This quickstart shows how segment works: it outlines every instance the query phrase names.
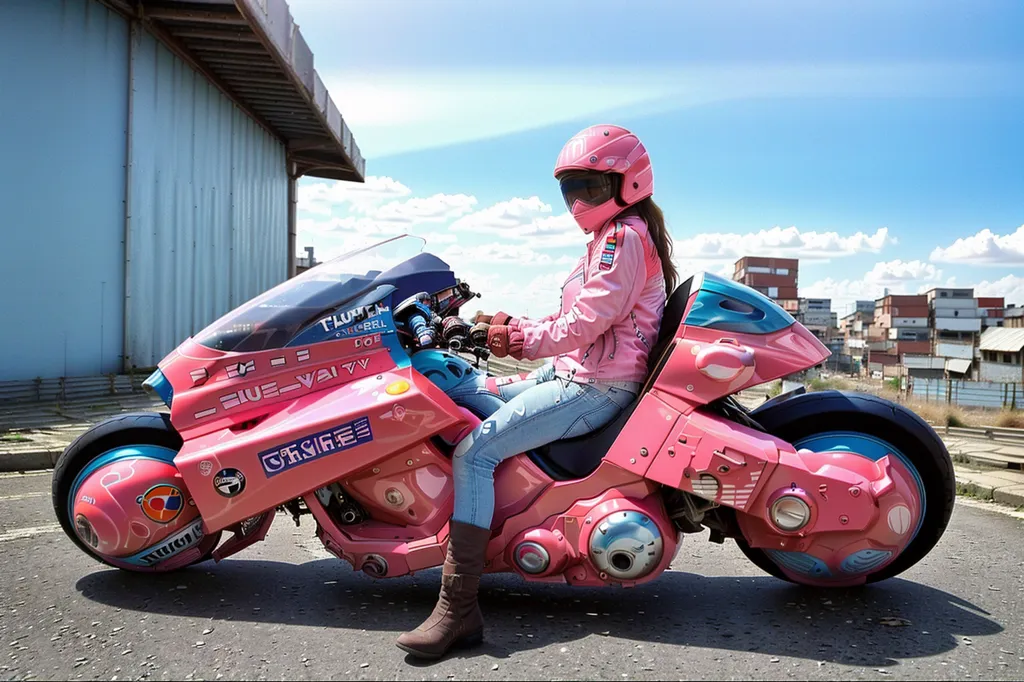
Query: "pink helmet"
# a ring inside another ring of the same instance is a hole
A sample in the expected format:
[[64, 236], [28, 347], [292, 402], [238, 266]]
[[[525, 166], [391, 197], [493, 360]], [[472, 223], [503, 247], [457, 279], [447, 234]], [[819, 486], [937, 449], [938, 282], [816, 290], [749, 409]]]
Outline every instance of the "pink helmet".
[[566, 204], [580, 228], [588, 234], [600, 228], [625, 208], [653, 195], [653, 175], [649, 154], [636, 135], [624, 128], [613, 125], [595, 125], [585, 129], [569, 140], [560, 153], [553, 172], [559, 180]]

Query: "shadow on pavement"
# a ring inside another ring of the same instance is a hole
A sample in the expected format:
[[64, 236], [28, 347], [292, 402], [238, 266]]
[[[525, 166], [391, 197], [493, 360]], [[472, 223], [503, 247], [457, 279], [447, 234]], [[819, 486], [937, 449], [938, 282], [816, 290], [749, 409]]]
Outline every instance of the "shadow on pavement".
[[[672, 570], [646, 586], [630, 590], [572, 588], [561, 585], [529, 584], [509, 574], [484, 576], [480, 599], [487, 621], [486, 644], [454, 655], [465, 657], [484, 655], [503, 657], [511, 653], [565, 643], [596, 635], [646, 643], [684, 645], [733, 652], [751, 652], [852, 665], [880, 667], [895, 664], [898, 660], [940, 654], [956, 648], [958, 637], [994, 635], [1004, 630], [986, 612], [951, 594], [899, 578], [859, 589], [819, 590], [794, 586], [770, 577], [707, 577]], [[299, 565], [281, 562], [230, 560], [218, 565], [205, 564], [174, 574], [152, 576], [105, 569], [81, 578], [76, 586], [84, 598], [123, 609], [224, 621], [291, 624], [398, 634], [417, 625], [429, 614], [437, 594], [440, 572], [436, 569], [411, 577], [375, 581], [362, 574], [349, 571], [335, 559], [323, 559]], [[884, 623], [895, 617], [911, 623], [895, 627]]]

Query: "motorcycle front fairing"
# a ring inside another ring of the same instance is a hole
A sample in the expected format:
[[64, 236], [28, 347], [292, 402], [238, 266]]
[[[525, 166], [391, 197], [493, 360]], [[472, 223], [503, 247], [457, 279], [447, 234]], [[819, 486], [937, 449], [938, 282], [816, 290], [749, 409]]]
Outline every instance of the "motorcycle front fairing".
[[[164, 359], [150, 383], [162, 386], [171, 410], [171, 420], [186, 442], [174, 460], [210, 531], [227, 527], [297, 497], [372, 462], [413, 447], [461, 419], [444, 392], [410, 368], [409, 357], [399, 341], [392, 310], [394, 303], [420, 291], [439, 291], [455, 286], [455, 276], [445, 262], [430, 254], [418, 252], [420, 241], [405, 237], [383, 243], [403, 257], [382, 257], [379, 245], [349, 257], [327, 262], [282, 284], [229, 313], [186, 342]], [[243, 482], [233, 488], [217, 483], [228, 478]]]

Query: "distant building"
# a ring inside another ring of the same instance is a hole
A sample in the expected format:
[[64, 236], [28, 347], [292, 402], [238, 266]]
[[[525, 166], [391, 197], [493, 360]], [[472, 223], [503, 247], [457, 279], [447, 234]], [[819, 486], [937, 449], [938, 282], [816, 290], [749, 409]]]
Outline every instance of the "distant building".
[[797, 290], [799, 261], [795, 259], [775, 258], [766, 258], [747, 256], [735, 261], [733, 279], [754, 289], [774, 300], [788, 312], [794, 315], [798, 313], [799, 307]]
[[992, 327], [998, 327], [1003, 326], [1005, 303], [1004, 297], [980, 297], [977, 299], [979, 313], [982, 323], [982, 330]]
[[295, 266], [296, 274], [303, 272], [319, 264], [314, 255], [314, 247], [308, 246], [304, 248], [306, 256], [297, 256]]
[[870, 362], [888, 366], [898, 364], [906, 356], [921, 356], [930, 354], [931, 346], [929, 339], [927, 298], [923, 295], [887, 295], [875, 302], [874, 320], [868, 335], [868, 349], [870, 356]]
[[929, 324], [931, 333], [932, 351], [933, 356], [965, 361], [954, 365], [972, 367], [979, 356], [977, 344], [982, 325], [978, 304], [972, 288], [935, 288], [926, 293], [929, 309]]
[[857, 300], [855, 303], [855, 312], [865, 313], [873, 316], [875, 307], [875, 301], [871, 300]]
[[979, 346], [980, 354], [980, 366], [979, 377], [982, 381], [1001, 382], [1024, 382], [1024, 328], [1001, 328], [991, 327], [981, 334]]
[[823, 343], [827, 344], [832, 341], [835, 336], [835, 316], [831, 310], [831, 299], [799, 298], [798, 305], [797, 320], [816, 336]]
[[843, 317], [838, 324], [838, 331], [843, 341], [843, 353], [860, 362], [866, 357], [869, 330], [873, 321], [873, 306], [871, 312], [858, 310]]
[[1012, 328], [1024, 328], [1024, 306], [1015, 306], [1012, 304], [1004, 309], [1003, 327]]
[[0, 271], [10, 287], [0, 299], [0, 315], [9, 332], [0, 336], [0, 382], [99, 375], [151, 367], [184, 340], [233, 308], [286, 279], [294, 268], [297, 179], [303, 175], [362, 182], [366, 166], [349, 130], [314, 67], [313, 56], [282, 0], [8, 0], [0, 3], [0, 62], [4, 64], [0, 148], [6, 161], [0, 189], [4, 225], [0, 232]]

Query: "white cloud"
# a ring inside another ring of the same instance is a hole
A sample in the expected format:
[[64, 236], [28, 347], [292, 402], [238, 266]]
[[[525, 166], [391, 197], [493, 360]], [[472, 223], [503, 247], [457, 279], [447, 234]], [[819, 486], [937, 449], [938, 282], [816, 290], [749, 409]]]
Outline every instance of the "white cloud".
[[552, 215], [552, 206], [535, 196], [527, 198], [515, 197], [461, 217], [450, 225], [450, 230], [458, 232], [470, 232], [480, 234], [492, 234], [504, 239], [530, 240], [531, 246], [538, 248], [553, 248], [586, 244], [588, 238], [579, 228], [570, 214]]
[[502, 263], [513, 264], [522, 267], [552, 266], [550, 265], [569, 266], [575, 264], [578, 259], [569, 256], [553, 257], [548, 254], [540, 253], [524, 245], [496, 242], [474, 246], [451, 245], [440, 256], [449, 263], [484, 264], [492, 263], [497, 264]]
[[477, 198], [464, 194], [449, 195], [440, 193], [424, 198], [413, 198], [402, 201], [394, 201], [378, 207], [363, 209], [367, 216], [377, 221], [394, 223], [413, 224], [419, 222], [445, 222], [470, 212], [477, 203]]
[[865, 276], [865, 282], [886, 285], [898, 284], [904, 282], [936, 282], [941, 278], [942, 272], [933, 265], [918, 260], [910, 261], [903, 261], [899, 259], [887, 262], [878, 262]]
[[835, 232], [803, 232], [794, 226], [783, 228], [777, 226], [770, 229], [747, 234], [725, 233], [704, 233], [676, 242], [676, 249], [690, 258], [718, 260], [723, 259], [737, 259], [745, 255], [781, 257], [797, 257], [807, 259], [825, 259], [862, 253], [878, 253], [885, 245], [897, 243], [895, 239], [889, 236], [888, 228], [881, 227], [871, 235], [860, 232], [845, 237]]
[[395, 223], [384, 221], [378, 221], [368, 217], [347, 216], [343, 217], [335, 217], [319, 220], [305, 218], [297, 220], [297, 230], [301, 233], [306, 231], [318, 234], [328, 234], [338, 232], [354, 233], [368, 235], [392, 236], [410, 232], [408, 223]]
[[385, 176], [367, 176], [364, 183], [347, 182], [341, 181], [300, 184], [298, 188], [298, 210], [316, 214], [330, 215], [334, 209], [348, 204], [357, 209], [372, 206], [382, 201], [408, 196], [411, 192], [410, 188], [392, 178]]
[[478, 309], [494, 312], [498, 310], [504, 310], [510, 314], [537, 318], [559, 311], [561, 299], [561, 288], [568, 273], [562, 272], [547, 273], [535, 276], [527, 282], [511, 282], [496, 275], [468, 271], [465, 278], [474, 290], [482, 293], [478, 305], [471, 306], [474, 312]]
[[347, 215], [343, 217], [328, 217], [324, 219], [301, 218], [298, 222], [298, 230], [307, 230], [321, 234], [334, 231], [389, 235], [418, 232], [421, 225], [445, 223], [470, 211], [477, 201], [475, 197], [464, 194], [437, 194], [424, 198], [414, 198], [377, 205], [364, 205], [358, 209], [359, 215]]
[[799, 295], [806, 298], [831, 298], [833, 310], [842, 315], [846, 313], [849, 306], [856, 300], [875, 300], [883, 296], [886, 290], [891, 294], [918, 293], [937, 286], [942, 276], [942, 271], [930, 264], [919, 261], [905, 261], [897, 260], [876, 263], [862, 278], [837, 280], [832, 278], [826, 278], [800, 288]]
[[971, 236], [958, 239], [948, 247], [939, 247], [933, 250], [930, 256], [930, 261], [941, 262], [999, 266], [1014, 265], [1024, 265], [1024, 225], [1021, 225], [1016, 231], [1006, 235], [995, 234], [990, 229], [985, 229]]
[[1024, 278], [1016, 275], [1007, 275], [997, 280], [980, 282], [974, 286], [976, 296], [989, 297], [1004, 297], [1007, 304], [1013, 303], [1019, 306], [1024, 304]]

